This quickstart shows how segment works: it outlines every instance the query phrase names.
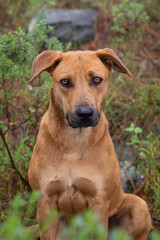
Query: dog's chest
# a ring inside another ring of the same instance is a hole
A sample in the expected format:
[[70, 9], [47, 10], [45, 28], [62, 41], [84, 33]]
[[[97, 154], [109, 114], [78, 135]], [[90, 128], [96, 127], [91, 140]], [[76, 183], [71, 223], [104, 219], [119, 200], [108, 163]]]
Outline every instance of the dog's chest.
[[53, 172], [50, 171], [50, 178], [48, 175], [48, 180], [45, 185], [45, 191], [47, 195], [55, 200], [57, 204], [57, 208], [66, 215], [69, 215], [80, 212], [87, 208], [92, 202], [99, 194], [102, 190], [103, 185], [103, 181], [102, 176], [95, 168], [80, 161], [72, 161], [70, 158], [70, 161], [66, 161], [59, 165], [57, 169], [53, 169]]

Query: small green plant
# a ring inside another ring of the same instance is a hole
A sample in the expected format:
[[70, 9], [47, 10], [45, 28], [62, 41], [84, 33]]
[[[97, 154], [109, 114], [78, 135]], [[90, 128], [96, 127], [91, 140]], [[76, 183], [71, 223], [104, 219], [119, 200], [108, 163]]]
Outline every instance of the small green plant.
[[86, 211], [84, 214], [75, 216], [71, 221], [69, 227], [63, 231], [63, 236], [67, 238], [68, 239], [76, 240], [80, 240], [87, 239], [85, 240], [101, 239], [105, 239], [106, 233], [106, 232], [103, 226], [99, 222], [99, 216], [90, 211]]
[[131, 137], [131, 142], [126, 144], [129, 145], [135, 145], [135, 148], [139, 147], [135, 144], [142, 144], [146, 145], [144, 144], [149, 144], [149, 141], [143, 140], [142, 137], [142, 132], [143, 132], [141, 128], [139, 127], [135, 127], [135, 124], [133, 123], [131, 123], [130, 127], [126, 128], [125, 131], [130, 132], [134, 133], [133, 134]]
[[146, 193], [150, 194], [151, 197], [153, 201], [153, 206], [158, 216], [160, 216], [160, 201], [159, 203], [160, 195], [160, 181], [159, 177], [160, 161], [159, 163], [160, 155], [160, 142], [153, 132], [150, 132], [147, 136], [145, 140], [143, 140], [143, 132], [141, 128], [137, 127], [135, 127], [134, 123], [131, 123], [130, 127], [125, 129], [125, 131], [130, 132], [132, 132], [131, 141], [131, 142], [126, 144], [131, 145], [133, 145], [139, 152], [139, 159], [138, 166], [143, 174], [144, 174], [145, 180], [145, 189]]
[[124, 231], [119, 229], [116, 229], [112, 230], [109, 234], [109, 239], [112, 240], [116, 240], [114, 239], [119, 240], [132, 240], [134, 239], [130, 236], [128, 236], [128, 234]]
[[140, 34], [145, 25], [147, 24], [149, 20], [149, 16], [148, 16], [146, 11], [145, 13], [144, 3], [139, 3], [138, 1], [122, 0], [121, 0], [119, 4], [117, 5], [112, 5], [113, 24], [112, 29], [117, 32], [122, 34], [124, 36], [137, 38]]
[[36, 204], [38, 199], [39, 199], [39, 192], [33, 191], [30, 195], [26, 192], [25, 197], [18, 195], [10, 202], [10, 207], [8, 211], [3, 215], [3, 223], [1, 224], [0, 231], [0, 239], [7, 240], [11, 240], [15, 239], [20, 240], [31, 240], [36, 239], [37, 234], [36, 232], [32, 233], [26, 229], [27, 224], [33, 224], [34, 222], [33, 217], [35, 217]]
[[158, 231], [152, 231], [149, 236], [149, 240], [159, 240], [160, 238], [160, 232]]
[[159, 0], [153, 0], [155, 1], [148, 0], [144, 1], [146, 2], [145, 7], [146, 10], [153, 20], [157, 22], [156, 23], [160, 26], [160, 22], [159, 7], [158, 9], [159, 4]]
[[40, 197], [40, 193], [38, 191], [34, 191], [30, 194], [26, 192], [22, 198], [22, 195], [16, 195], [14, 199], [10, 202], [10, 207], [7, 212], [4, 213], [3, 218], [3, 223], [1, 224], [0, 231], [0, 240], [14, 240], [12, 239], [21, 240], [35, 240], [39, 237], [40, 231], [39, 233], [39, 228], [41, 229], [41, 232], [45, 231], [48, 227], [55, 217], [57, 217], [57, 211], [55, 210], [50, 211], [47, 215], [43, 222], [40, 223], [40, 228], [36, 224], [36, 209], [37, 201], [38, 201]]
[[[102, 224], [100, 223], [100, 219], [99, 215], [96, 214], [89, 210], [88, 210], [82, 214], [75, 216], [71, 221], [68, 228], [64, 230], [63, 230], [62, 234], [65, 239], [80, 240], [97, 240], [106, 239], [107, 234], [106, 230]], [[112, 240], [132, 240], [132, 237], [129, 237], [127, 233], [124, 231], [118, 229], [114, 229], [111, 231], [109, 231], [109, 239]]]

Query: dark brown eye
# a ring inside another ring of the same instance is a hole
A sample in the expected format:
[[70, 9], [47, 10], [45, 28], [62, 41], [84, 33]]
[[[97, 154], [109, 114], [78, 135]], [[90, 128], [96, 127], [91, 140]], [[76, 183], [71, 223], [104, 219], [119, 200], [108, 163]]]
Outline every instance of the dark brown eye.
[[95, 86], [100, 84], [103, 80], [102, 78], [98, 77], [93, 77], [91, 81], [92, 84], [95, 85]]
[[60, 84], [64, 87], [69, 88], [71, 85], [70, 81], [67, 79], [62, 79], [60, 82]]

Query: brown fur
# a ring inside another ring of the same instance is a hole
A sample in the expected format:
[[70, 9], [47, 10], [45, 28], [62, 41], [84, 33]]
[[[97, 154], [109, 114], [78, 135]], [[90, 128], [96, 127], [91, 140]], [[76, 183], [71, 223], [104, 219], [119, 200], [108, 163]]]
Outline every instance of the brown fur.
[[[100, 214], [101, 220], [108, 230], [108, 217], [110, 227], [117, 225], [126, 230], [133, 236], [135, 240], [146, 240], [151, 227], [151, 220], [146, 203], [139, 197], [129, 194], [124, 194], [121, 184], [120, 170], [112, 141], [109, 133], [107, 120], [103, 112], [103, 103], [107, 93], [111, 68], [116, 71], [131, 75], [127, 68], [123, 64], [113, 50], [107, 48], [96, 52], [88, 51], [73, 51], [65, 53], [50, 51], [45, 51], [36, 57], [33, 64], [34, 73], [31, 81], [39, 75], [42, 71], [48, 71], [51, 75], [53, 79], [53, 88], [50, 89], [50, 105], [48, 110], [43, 117], [41, 122], [36, 145], [33, 152], [29, 169], [29, 181], [32, 189], [40, 190], [41, 194], [41, 198], [39, 201], [37, 215], [39, 221], [44, 220], [48, 211], [55, 208], [59, 210], [63, 215], [67, 219], [75, 214], [84, 211], [87, 207]], [[86, 128], [81, 127], [73, 128], [68, 124], [72, 115], [73, 119], [78, 106], [90, 106], [100, 113], [100, 117], [98, 123], [95, 127], [90, 126]], [[56, 240], [60, 223], [60, 219], [56, 218], [47, 231], [41, 235], [41, 240]], [[94, 75], [100, 77], [104, 80], [98, 85], [94, 87], [91, 83], [91, 79]], [[69, 79], [72, 85], [69, 89], [64, 87], [60, 84], [60, 79]], [[68, 113], [68, 120], [65, 119]]]

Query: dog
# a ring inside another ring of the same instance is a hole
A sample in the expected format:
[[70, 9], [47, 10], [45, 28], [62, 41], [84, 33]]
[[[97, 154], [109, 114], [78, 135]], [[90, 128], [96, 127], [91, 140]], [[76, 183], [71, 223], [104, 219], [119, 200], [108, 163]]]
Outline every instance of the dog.
[[[37, 218], [39, 223], [44, 220], [48, 212], [56, 208], [66, 222], [75, 214], [80, 213], [89, 208], [100, 215], [100, 220], [104, 225], [106, 230], [111, 226], [116, 226], [126, 230], [136, 240], [147, 240], [148, 233], [151, 229], [151, 220], [147, 205], [145, 201], [139, 197], [132, 194], [125, 194], [122, 188], [120, 170], [117, 158], [109, 132], [108, 123], [103, 111], [103, 107], [109, 84], [109, 77], [112, 69], [118, 72], [126, 74], [131, 78], [131, 74], [113, 50], [109, 48], [93, 51], [73, 51], [65, 52], [48, 50], [43, 52], [36, 57], [33, 63], [33, 75], [29, 82], [31, 82], [44, 71], [49, 72], [53, 80], [53, 86], [50, 90], [50, 103], [49, 108], [42, 118], [36, 144], [33, 151], [29, 168], [29, 182], [33, 190], [39, 190], [41, 194], [37, 210]], [[56, 217], [46, 231], [41, 233], [40, 240], [57, 240], [63, 219]]]

